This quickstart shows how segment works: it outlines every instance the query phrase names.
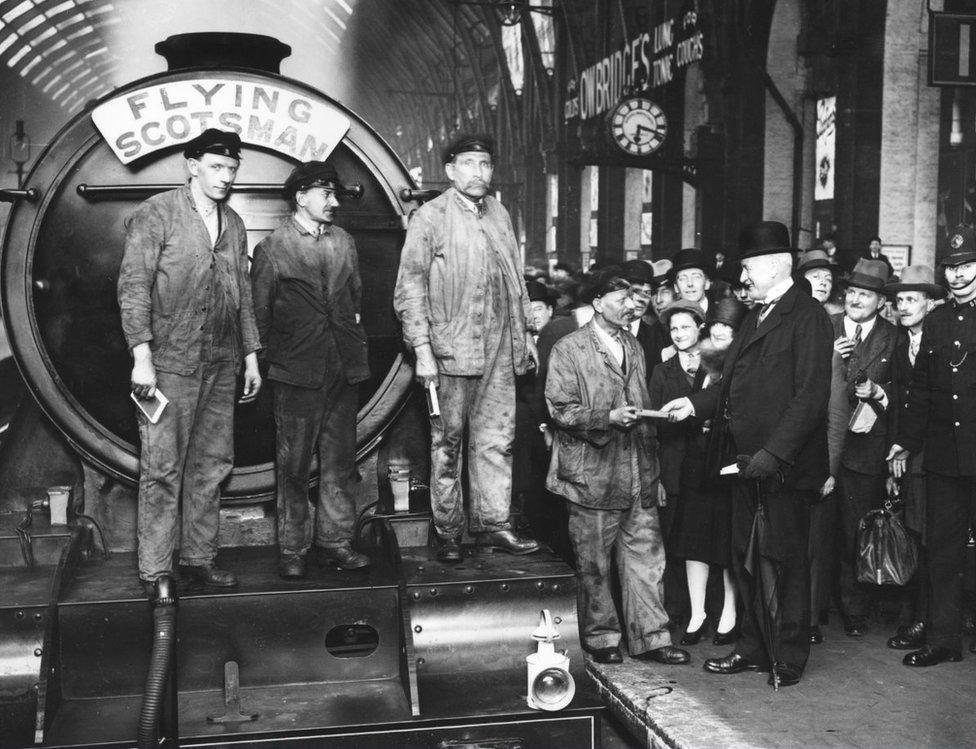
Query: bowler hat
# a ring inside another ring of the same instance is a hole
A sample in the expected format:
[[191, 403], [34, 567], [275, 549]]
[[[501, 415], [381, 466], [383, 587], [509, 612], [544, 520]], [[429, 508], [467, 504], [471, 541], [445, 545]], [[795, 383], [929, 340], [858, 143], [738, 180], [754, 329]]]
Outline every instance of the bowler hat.
[[624, 273], [624, 277], [632, 284], [644, 284], [653, 285], [655, 273], [650, 264], [644, 260], [634, 259], [624, 263], [622, 267]]
[[696, 303], [681, 298], [670, 303], [660, 312], [659, 317], [661, 323], [666, 332], [670, 325], [670, 321], [673, 315], [680, 312], [685, 312], [691, 314], [697, 321], [699, 325], [703, 323], [705, 319], [705, 314], [702, 308]]
[[535, 279], [530, 279], [526, 284], [529, 301], [532, 302], [541, 301], [551, 306], [555, 306], [556, 299], [558, 298], [558, 292], [548, 287], [543, 283]]
[[310, 189], [314, 187], [326, 187], [336, 190], [341, 189], [340, 177], [334, 167], [323, 161], [309, 161], [294, 168], [285, 181], [282, 190], [282, 194], [286, 199], [290, 199], [298, 192]]
[[696, 248], [685, 248], [676, 253], [673, 258], [672, 276], [676, 276], [679, 271], [694, 268], [700, 269], [704, 273], [710, 276], [713, 271], [713, 264], [708, 261], [704, 253], [700, 250]]
[[738, 300], [731, 297], [722, 297], [710, 306], [706, 318], [706, 323], [723, 323], [737, 331], [748, 310], [746, 306]]
[[194, 138], [187, 142], [184, 148], [183, 156], [188, 159], [199, 159], [203, 154], [208, 153], [224, 156], [240, 160], [241, 141], [240, 136], [234, 131], [224, 131], [214, 128], [208, 128]]
[[911, 265], [903, 268], [898, 281], [889, 283], [885, 286], [885, 293], [892, 295], [907, 291], [920, 291], [932, 298], [940, 298], [944, 296], [946, 290], [934, 282], [934, 270], [926, 265]]
[[947, 256], [941, 259], [941, 264], [945, 266], [953, 266], [976, 261], [976, 233], [969, 225], [959, 224], [948, 237], [948, 244], [951, 251]]
[[671, 272], [673, 265], [670, 260], [664, 259], [651, 262], [650, 264], [653, 272], [652, 287], [656, 289], [664, 285], [669, 285], [671, 282]]
[[889, 276], [888, 268], [884, 261], [860, 258], [849, 275], [840, 281], [840, 284], [864, 289], [878, 293], [883, 293]]
[[740, 258], [745, 259], [769, 254], [792, 253], [789, 230], [784, 224], [774, 221], [763, 221], [747, 227], [740, 232], [739, 239]]
[[830, 263], [829, 257], [825, 251], [813, 249], [802, 253], [798, 256], [797, 261], [796, 273], [801, 276], [808, 271], [824, 268], [833, 271], [837, 267]]
[[443, 161], [446, 164], [454, 160], [458, 154], [468, 152], [480, 152], [487, 153], [490, 157], [494, 157], [495, 147], [494, 141], [490, 136], [483, 134], [461, 135], [455, 140], [445, 149]]

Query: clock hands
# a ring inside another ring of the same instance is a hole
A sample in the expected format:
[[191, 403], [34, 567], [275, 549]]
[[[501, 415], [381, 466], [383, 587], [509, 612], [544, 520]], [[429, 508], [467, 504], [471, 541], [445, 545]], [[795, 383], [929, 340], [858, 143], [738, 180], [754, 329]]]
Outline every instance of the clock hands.
[[653, 130], [641, 124], [637, 124], [635, 130], [633, 140], [636, 144], [641, 144], [641, 132], [653, 133]]

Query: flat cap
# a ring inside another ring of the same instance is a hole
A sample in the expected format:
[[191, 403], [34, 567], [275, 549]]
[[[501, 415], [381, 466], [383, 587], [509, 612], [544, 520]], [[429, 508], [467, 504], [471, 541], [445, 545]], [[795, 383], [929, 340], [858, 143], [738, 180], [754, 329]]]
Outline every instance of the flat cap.
[[467, 152], [479, 152], [486, 153], [493, 158], [495, 150], [494, 140], [490, 136], [483, 134], [473, 134], [471, 135], [463, 135], [459, 137], [451, 143], [444, 152], [444, 164], [449, 163], [455, 159], [457, 155]]
[[291, 172], [285, 181], [282, 190], [283, 197], [290, 200], [297, 192], [309, 189], [313, 187], [328, 187], [337, 191], [342, 188], [339, 175], [333, 166], [323, 161], [310, 161], [299, 165]]
[[626, 280], [633, 284], [647, 284], [653, 286], [655, 274], [651, 265], [644, 260], [634, 259], [624, 263], [622, 267]]
[[197, 159], [207, 152], [240, 160], [241, 140], [239, 135], [232, 131], [224, 131], [214, 128], [208, 128], [194, 138], [187, 142], [184, 148], [183, 157]]

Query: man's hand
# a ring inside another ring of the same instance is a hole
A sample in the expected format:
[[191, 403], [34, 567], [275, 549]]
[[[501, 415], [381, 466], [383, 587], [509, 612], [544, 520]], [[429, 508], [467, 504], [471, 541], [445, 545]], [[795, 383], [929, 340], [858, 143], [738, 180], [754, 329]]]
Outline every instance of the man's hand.
[[900, 479], [906, 472], [909, 455], [909, 451], [897, 444], [893, 444], [885, 460], [888, 464], [891, 475], [896, 479]]
[[820, 490], [820, 495], [823, 499], [834, 491], [836, 484], [836, 480], [834, 476], [829, 476], [822, 486]]
[[553, 430], [546, 424], [544, 423], [540, 425], [540, 429], [547, 450], [552, 450], [554, 439]]
[[665, 507], [668, 505], [667, 492], [660, 479], [657, 483], [657, 507]]
[[138, 399], [147, 400], [154, 398], [157, 383], [155, 370], [150, 349], [148, 342], [135, 345], [132, 350], [134, 362], [131, 377], [131, 391]]
[[855, 396], [862, 400], [869, 400], [879, 398], [881, 388], [875, 383], [869, 379], [867, 379], [862, 383], [856, 385], [854, 392]]
[[249, 403], [256, 399], [262, 385], [262, 380], [259, 369], [258, 362], [258, 357], [256, 352], [252, 352], [245, 356], [244, 365], [244, 385], [242, 397], [238, 401], [238, 403]]
[[660, 410], [668, 415], [668, 422], [679, 422], [684, 420], [695, 414], [694, 408], [690, 400], [686, 397], [682, 397], [671, 401], [665, 404]]
[[537, 347], [531, 333], [526, 332], [525, 338], [527, 353], [534, 365], [536, 371], [538, 372], [540, 367], [540, 361]]
[[635, 406], [626, 405], [611, 410], [609, 414], [609, 421], [611, 425], [625, 429], [629, 429], [636, 423], [639, 418], [638, 411], [640, 410]]
[[847, 359], [851, 354], [855, 346], [854, 342], [843, 336], [836, 339], [834, 343], [834, 350], [841, 355], [842, 358]]
[[415, 364], [415, 378], [425, 389], [431, 381], [436, 387], [438, 383], [438, 372], [436, 360], [429, 344], [423, 344], [415, 348], [416, 363]]
[[776, 474], [780, 467], [780, 461], [772, 454], [765, 449], [761, 449], [752, 456], [749, 462], [741, 472], [741, 476], [748, 479], [753, 478], [762, 479], [770, 477]]

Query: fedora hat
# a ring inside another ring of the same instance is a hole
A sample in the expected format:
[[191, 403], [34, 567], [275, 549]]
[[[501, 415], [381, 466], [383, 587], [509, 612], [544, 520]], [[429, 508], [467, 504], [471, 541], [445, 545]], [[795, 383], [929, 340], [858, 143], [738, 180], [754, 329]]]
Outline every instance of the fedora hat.
[[934, 271], [929, 265], [909, 265], [903, 269], [897, 282], [888, 283], [885, 288], [885, 293], [892, 295], [905, 291], [922, 291], [932, 298], [940, 298], [944, 296], [946, 290], [934, 282]]
[[822, 268], [834, 271], [836, 266], [832, 265], [826, 252], [819, 250], [809, 250], [800, 254], [797, 259], [796, 274], [801, 275], [808, 271]]
[[710, 306], [705, 321], [710, 324], [713, 323], [722, 323], [727, 325], [736, 330], [738, 329], [748, 310], [748, 309], [743, 303], [736, 299], [731, 297], [723, 297]]
[[678, 299], [667, 305], [661, 312], [659, 316], [660, 321], [666, 332], [670, 325], [671, 316], [679, 312], [685, 312], [691, 314], [697, 321], [699, 325], [703, 323], [705, 318], [705, 314], [702, 308], [696, 303], [682, 299]]
[[857, 262], [854, 268], [848, 276], [839, 282], [844, 286], [861, 288], [878, 293], [884, 293], [889, 275], [888, 268], [884, 261], [861, 258]]
[[784, 224], [774, 221], [763, 221], [747, 227], [740, 232], [739, 239], [740, 258], [745, 259], [769, 254], [792, 253], [789, 230]]
[[940, 263], [945, 266], [954, 266], [970, 262], [976, 261], [976, 233], [969, 225], [959, 224], [947, 238], [950, 253], [941, 259]]
[[713, 264], [708, 261], [704, 253], [700, 250], [696, 248], [685, 248], [676, 253], [673, 258], [672, 277], [676, 276], [679, 271], [687, 269], [695, 268], [699, 269], [708, 276], [712, 275], [714, 268]]

